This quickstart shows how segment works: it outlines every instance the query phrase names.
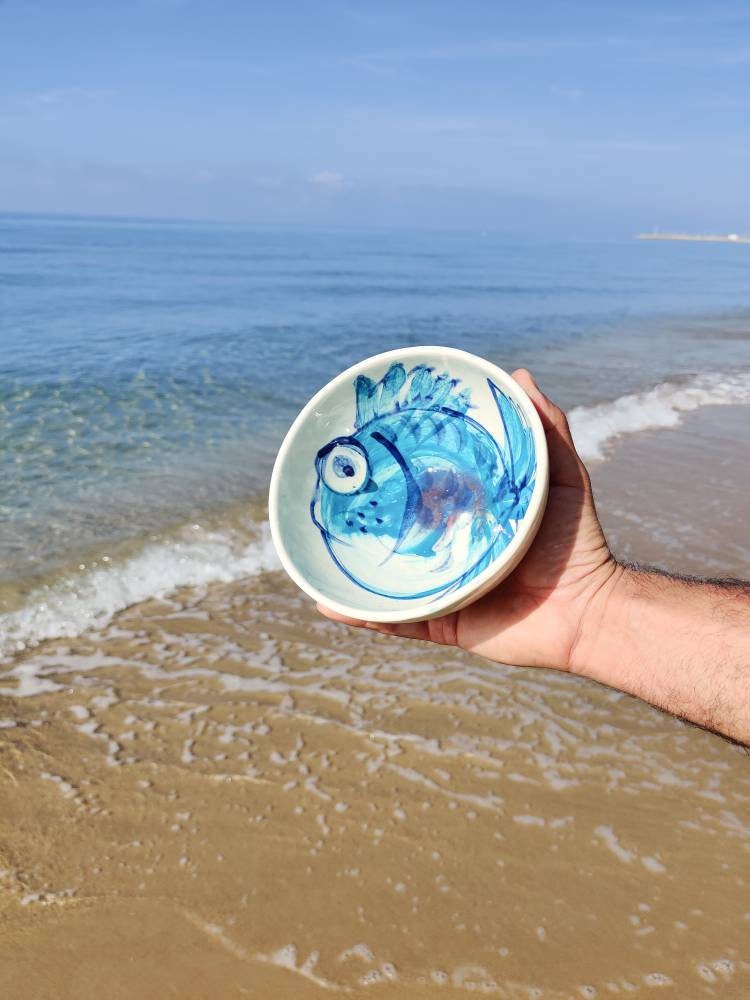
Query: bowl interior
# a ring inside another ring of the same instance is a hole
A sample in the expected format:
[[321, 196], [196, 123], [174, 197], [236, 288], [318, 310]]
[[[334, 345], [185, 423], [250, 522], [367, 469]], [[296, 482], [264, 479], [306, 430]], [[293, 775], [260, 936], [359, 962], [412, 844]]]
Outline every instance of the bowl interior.
[[517, 384], [502, 370], [465, 352], [436, 348], [410, 348], [371, 358], [336, 378], [313, 398], [295, 421], [280, 451], [272, 476], [270, 512], [274, 541], [287, 571], [311, 596], [351, 616], [385, 620], [432, 616], [462, 603], [513, 562], [539, 518], [547, 474], [544, 432], [532, 404]]

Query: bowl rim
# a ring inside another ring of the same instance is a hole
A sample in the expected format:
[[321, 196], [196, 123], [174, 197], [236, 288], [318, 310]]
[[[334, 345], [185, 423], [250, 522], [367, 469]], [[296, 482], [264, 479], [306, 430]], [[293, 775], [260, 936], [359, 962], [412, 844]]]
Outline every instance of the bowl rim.
[[[271, 475], [268, 506], [271, 537], [282, 565], [290, 577], [309, 597], [340, 615], [354, 620], [381, 623], [407, 623], [435, 618], [472, 603], [512, 572], [527, 552], [539, 528], [546, 504], [549, 482], [549, 465], [546, 435], [536, 408], [526, 392], [506, 371], [486, 359], [461, 349], [436, 345], [422, 345], [396, 349], [370, 356], [341, 372], [314, 394], [294, 419], [279, 448]], [[319, 591], [297, 568], [284, 542], [279, 519], [279, 497], [281, 486], [281, 469], [293, 441], [312, 412], [330, 395], [342, 385], [377, 365], [418, 358], [430, 352], [457, 359], [477, 367], [511, 395], [520, 406], [533, 433], [536, 457], [536, 479], [531, 499], [522, 523], [524, 530], [518, 531], [507, 547], [482, 573], [455, 591], [450, 591], [436, 600], [416, 602], [401, 598], [393, 599], [393, 610], [379, 610], [360, 608], [337, 601]]]

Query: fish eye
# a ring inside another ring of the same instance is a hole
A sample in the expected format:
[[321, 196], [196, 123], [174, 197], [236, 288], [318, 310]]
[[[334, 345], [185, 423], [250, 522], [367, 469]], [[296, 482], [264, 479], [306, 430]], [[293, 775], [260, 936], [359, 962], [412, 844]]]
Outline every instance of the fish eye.
[[337, 493], [346, 495], [355, 493], [367, 483], [369, 478], [369, 470], [367, 458], [365, 452], [354, 442], [347, 443], [336, 443], [324, 454], [320, 456], [320, 474], [323, 481], [328, 488]]

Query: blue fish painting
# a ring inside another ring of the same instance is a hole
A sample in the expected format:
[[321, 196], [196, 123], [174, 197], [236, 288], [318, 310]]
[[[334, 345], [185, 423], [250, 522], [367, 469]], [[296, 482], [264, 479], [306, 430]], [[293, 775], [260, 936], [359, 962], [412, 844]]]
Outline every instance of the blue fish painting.
[[534, 487], [536, 464], [533, 434], [518, 405], [488, 378], [487, 383], [497, 408], [497, 438], [469, 415], [472, 405], [469, 389], [460, 387], [460, 381], [421, 363], [407, 371], [402, 363], [393, 363], [379, 382], [360, 374], [354, 382], [355, 406], [354, 434], [335, 438], [318, 451], [315, 461], [317, 480], [310, 507], [312, 517], [333, 560], [350, 580], [374, 594], [399, 599], [435, 597], [456, 589], [482, 572], [510, 542], [527, 509]]

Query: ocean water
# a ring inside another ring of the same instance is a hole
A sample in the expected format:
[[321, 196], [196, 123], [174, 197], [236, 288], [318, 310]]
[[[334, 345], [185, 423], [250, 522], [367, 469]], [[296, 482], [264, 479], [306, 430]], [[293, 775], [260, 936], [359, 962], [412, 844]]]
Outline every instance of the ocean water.
[[6, 653], [45, 636], [75, 633], [124, 606], [182, 585], [230, 579], [275, 565], [264, 524], [266, 486], [276, 449], [295, 414], [312, 393], [343, 368], [368, 355], [405, 345], [432, 343], [460, 347], [487, 357], [509, 371], [522, 364], [532, 370], [547, 393], [569, 409], [577, 442], [587, 460], [603, 462], [620, 437], [676, 426], [692, 410], [750, 401], [750, 252], [744, 246], [670, 243], [550, 243], [482, 233], [411, 233], [257, 230], [229, 226], [0, 216], [0, 632]]

